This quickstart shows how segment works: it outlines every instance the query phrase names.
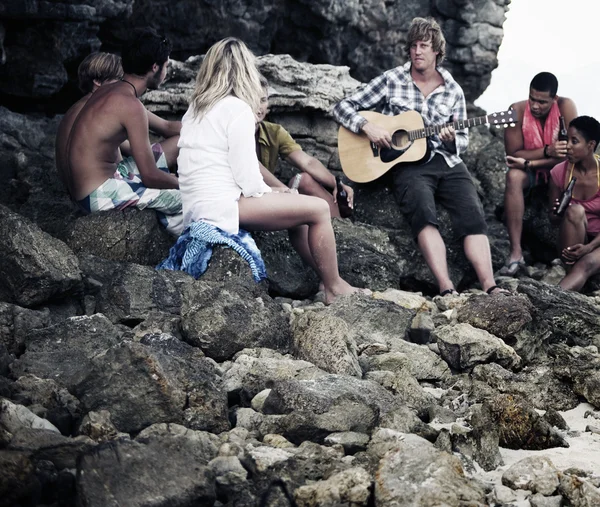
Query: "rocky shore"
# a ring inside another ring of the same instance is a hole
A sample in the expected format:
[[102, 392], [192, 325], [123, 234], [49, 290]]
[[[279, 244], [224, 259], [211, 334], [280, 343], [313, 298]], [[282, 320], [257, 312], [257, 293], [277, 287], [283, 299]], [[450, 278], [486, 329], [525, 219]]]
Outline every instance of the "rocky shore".
[[[151, 211], [117, 211], [84, 218], [71, 203], [56, 178], [52, 147], [59, 117], [27, 116], [2, 109], [0, 116], [0, 314], [0, 505], [5, 506], [198, 506], [523, 506], [600, 506], [600, 298], [590, 285], [585, 296], [556, 288], [563, 266], [542, 262], [553, 257], [553, 234], [540, 207], [528, 208], [530, 265], [517, 279], [498, 279], [512, 294], [488, 296], [479, 291], [458, 243], [449, 241], [449, 269], [463, 293], [457, 297], [436, 297], [432, 279], [384, 182], [356, 188], [357, 208], [353, 220], [334, 220], [342, 276], [354, 284], [373, 289], [373, 296], [344, 296], [326, 308], [317, 293], [317, 281], [290, 248], [285, 233], [256, 234], [270, 276], [265, 284], [254, 285], [247, 265], [231, 251], [217, 248], [207, 274], [197, 281], [182, 273], [154, 270], [172, 243]], [[336, 154], [336, 127], [328, 114], [332, 104], [359, 84], [344, 67], [302, 64], [287, 56], [261, 56], [260, 67], [271, 83], [273, 117], [334, 172], [340, 170]], [[465, 159], [477, 182], [488, 217], [494, 264], [500, 268], [507, 250], [506, 232], [494, 213], [503, 192], [503, 139], [484, 128], [472, 131], [470, 149]], [[198, 61], [193, 59], [174, 63], [166, 89], [146, 94], [146, 106], [166, 116], [182, 115]], [[442, 213], [442, 233], [450, 238], [453, 231]]]

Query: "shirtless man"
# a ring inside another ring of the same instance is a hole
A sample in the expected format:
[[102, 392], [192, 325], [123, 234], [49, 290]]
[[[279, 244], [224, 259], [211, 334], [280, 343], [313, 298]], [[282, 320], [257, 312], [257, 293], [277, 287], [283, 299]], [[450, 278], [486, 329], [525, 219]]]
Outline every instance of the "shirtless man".
[[[85, 210], [91, 213], [111, 209], [121, 209], [131, 206], [156, 209], [168, 231], [178, 236], [182, 229], [181, 198], [178, 188], [178, 179], [168, 171], [176, 162], [176, 150], [163, 151], [161, 143], [151, 146], [148, 136], [150, 123], [147, 110], [137, 98], [148, 89], [157, 89], [165, 79], [171, 46], [169, 41], [150, 30], [145, 30], [123, 48], [122, 57], [124, 76], [121, 81], [99, 87], [88, 99], [75, 120], [66, 144], [67, 160], [67, 184], [72, 198]], [[121, 159], [120, 145], [128, 140], [132, 156]], [[170, 139], [166, 142], [172, 144], [177, 142]]]
[[78, 67], [78, 74], [79, 88], [85, 95], [70, 108], [65, 114], [59, 125], [56, 138], [55, 153], [55, 159], [59, 177], [68, 189], [67, 174], [67, 143], [73, 124], [79, 113], [94, 91], [104, 84], [110, 84], [123, 78], [123, 71], [120, 57], [109, 53], [92, 53], [85, 58]]
[[567, 152], [567, 141], [557, 141], [559, 116], [564, 116], [566, 127], [577, 115], [576, 107], [572, 99], [557, 96], [558, 80], [552, 73], [543, 72], [536, 75], [531, 82], [529, 92], [529, 99], [515, 103], [509, 106], [517, 112], [519, 127], [505, 130], [505, 140], [506, 161], [509, 169], [506, 175], [505, 200], [505, 212], [510, 244], [510, 253], [504, 266], [499, 273], [508, 276], [515, 276], [524, 262], [521, 244], [522, 226], [525, 205], [523, 192], [540, 183], [547, 182], [549, 172], [555, 165], [564, 160]]

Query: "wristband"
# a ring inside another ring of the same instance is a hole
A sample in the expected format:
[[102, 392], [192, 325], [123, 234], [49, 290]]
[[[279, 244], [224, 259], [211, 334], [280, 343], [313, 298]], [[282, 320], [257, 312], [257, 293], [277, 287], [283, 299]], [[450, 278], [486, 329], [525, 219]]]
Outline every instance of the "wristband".
[[546, 144], [544, 147], [543, 154], [545, 158], [550, 158], [549, 153], [548, 155], [547, 150], [549, 145]]

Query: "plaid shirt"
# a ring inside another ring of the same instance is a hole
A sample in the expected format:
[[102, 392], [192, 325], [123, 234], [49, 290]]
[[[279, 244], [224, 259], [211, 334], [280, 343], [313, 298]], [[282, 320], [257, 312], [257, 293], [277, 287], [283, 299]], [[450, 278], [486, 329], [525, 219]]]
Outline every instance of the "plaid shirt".
[[[407, 61], [405, 65], [394, 68], [374, 79], [355, 93], [339, 102], [332, 111], [336, 121], [354, 133], [358, 133], [367, 120], [356, 111], [374, 109], [386, 115], [396, 115], [409, 110], [414, 110], [420, 113], [426, 127], [448, 123], [452, 115], [454, 121], [467, 120], [466, 104], [463, 90], [447, 71], [441, 67], [437, 68], [445, 83], [437, 88], [425, 98], [414, 82], [410, 73], [411, 63]], [[444, 144], [437, 135], [430, 136], [431, 157], [436, 153], [441, 154], [451, 168], [461, 162], [459, 154], [468, 147], [468, 130], [464, 129], [456, 131], [455, 149]]]

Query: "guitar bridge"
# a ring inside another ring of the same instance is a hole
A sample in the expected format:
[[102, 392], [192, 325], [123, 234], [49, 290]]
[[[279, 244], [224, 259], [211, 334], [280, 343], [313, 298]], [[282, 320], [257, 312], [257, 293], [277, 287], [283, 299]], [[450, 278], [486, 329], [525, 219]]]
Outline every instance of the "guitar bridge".
[[374, 143], [372, 142], [370, 143], [374, 158], [379, 156], [379, 147]]

